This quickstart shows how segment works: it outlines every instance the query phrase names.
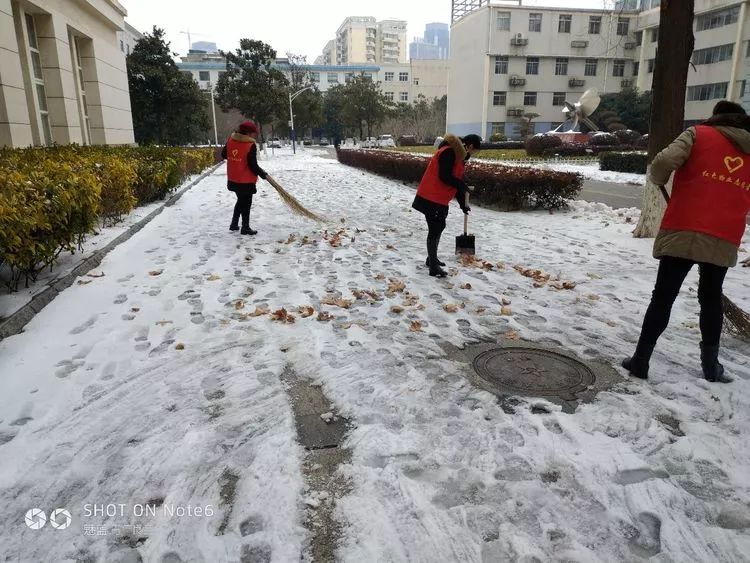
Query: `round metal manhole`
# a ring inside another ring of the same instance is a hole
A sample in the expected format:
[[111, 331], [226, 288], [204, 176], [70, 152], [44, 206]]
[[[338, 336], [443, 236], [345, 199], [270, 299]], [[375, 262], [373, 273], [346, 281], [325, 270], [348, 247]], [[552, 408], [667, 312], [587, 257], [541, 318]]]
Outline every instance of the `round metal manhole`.
[[481, 353], [473, 360], [473, 368], [488, 390], [500, 395], [518, 395], [544, 397], [558, 397], [567, 401], [575, 401], [577, 394], [593, 385], [596, 379], [592, 370], [584, 364], [568, 356], [553, 351], [531, 348], [513, 347], [491, 349]]

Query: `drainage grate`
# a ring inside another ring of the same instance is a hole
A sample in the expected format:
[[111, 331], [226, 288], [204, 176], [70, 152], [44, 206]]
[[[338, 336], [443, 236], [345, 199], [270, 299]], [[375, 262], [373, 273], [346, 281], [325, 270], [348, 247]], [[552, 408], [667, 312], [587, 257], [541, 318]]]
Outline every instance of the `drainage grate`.
[[521, 347], [504, 347], [486, 350], [475, 357], [473, 361], [473, 367], [479, 378], [478, 383], [485, 389], [499, 396], [515, 395], [550, 398], [557, 398], [563, 401], [578, 401], [578, 395], [591, 387], [596, 381], [596, 376], [588, 366], [569, 356], [549, 350]]

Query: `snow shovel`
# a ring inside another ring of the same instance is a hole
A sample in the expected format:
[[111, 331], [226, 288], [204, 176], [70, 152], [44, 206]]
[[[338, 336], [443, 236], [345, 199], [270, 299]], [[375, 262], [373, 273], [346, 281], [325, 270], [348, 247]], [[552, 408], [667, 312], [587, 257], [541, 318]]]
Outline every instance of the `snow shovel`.
[[[468, 213], [464, 213], [464, 225], [463, 234], [456, 237], [456, 249], [455, 254], [471, 255], [475, 255], [475, 235], [468, 235]], [[469, 192], [467, 192], [465, 198], [466, 207], [469, 203]]]

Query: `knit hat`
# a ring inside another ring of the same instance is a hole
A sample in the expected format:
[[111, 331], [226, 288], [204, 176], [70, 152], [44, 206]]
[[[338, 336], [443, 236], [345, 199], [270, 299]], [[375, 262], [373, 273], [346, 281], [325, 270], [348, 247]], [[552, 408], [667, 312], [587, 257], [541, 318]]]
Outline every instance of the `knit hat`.
[[250, 135], [256, 134], [259, 131], [255, 123], [249, 120], [246, 121], [242, 122], [239, 126], [238, 130], [241, 134]]
[[743, 109], [741, 105], [731, 102], [727, 100], [720, 100], [714, 107], [713, 111], [713, 115], [726, 114], [746, 114], [745, 110]]

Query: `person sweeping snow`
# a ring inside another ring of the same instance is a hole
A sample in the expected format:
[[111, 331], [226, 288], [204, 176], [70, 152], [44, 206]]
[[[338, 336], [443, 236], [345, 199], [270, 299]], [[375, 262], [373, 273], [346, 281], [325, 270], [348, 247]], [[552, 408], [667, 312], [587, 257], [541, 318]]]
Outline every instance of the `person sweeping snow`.
[[242, 122], [236, 131], [232, 133], [222, 150], [221, 155], [223, 159], [227, 160], [227, 189], [235, 193], [237, 199], [229, 229], [233, 231], [239, 230], [239, 220], [242, 219], [241, 235], [254, 235], [258, 232], [250, 228], [249, 217], [253, 196], [257, 191], [256, 185], [258, 177], [268, 180], [270, 176], [258, 165], [257, 156], [257, 146], [255, 138], [258, 132], [257, 126], [250, 120]]
[[438, 259], [438, 249], [441, 235], [446, 226], [446, 219], [448, 214], [450, 201], [455, 197], [464, 213], [468, 214], [470, 209], [466, 202], [466, 195], [469, 190], [463, 179], [466, 160], [480, 150], [481, 138], [473, 133], [462, 138], [448, 133], [431, 159], [419, 185], [412, 207], [424, 215], [428, 225], [426, 264], [429, 268], [429, 276], [444, 277], [448, 274], [442, 267], [446, 265]]

